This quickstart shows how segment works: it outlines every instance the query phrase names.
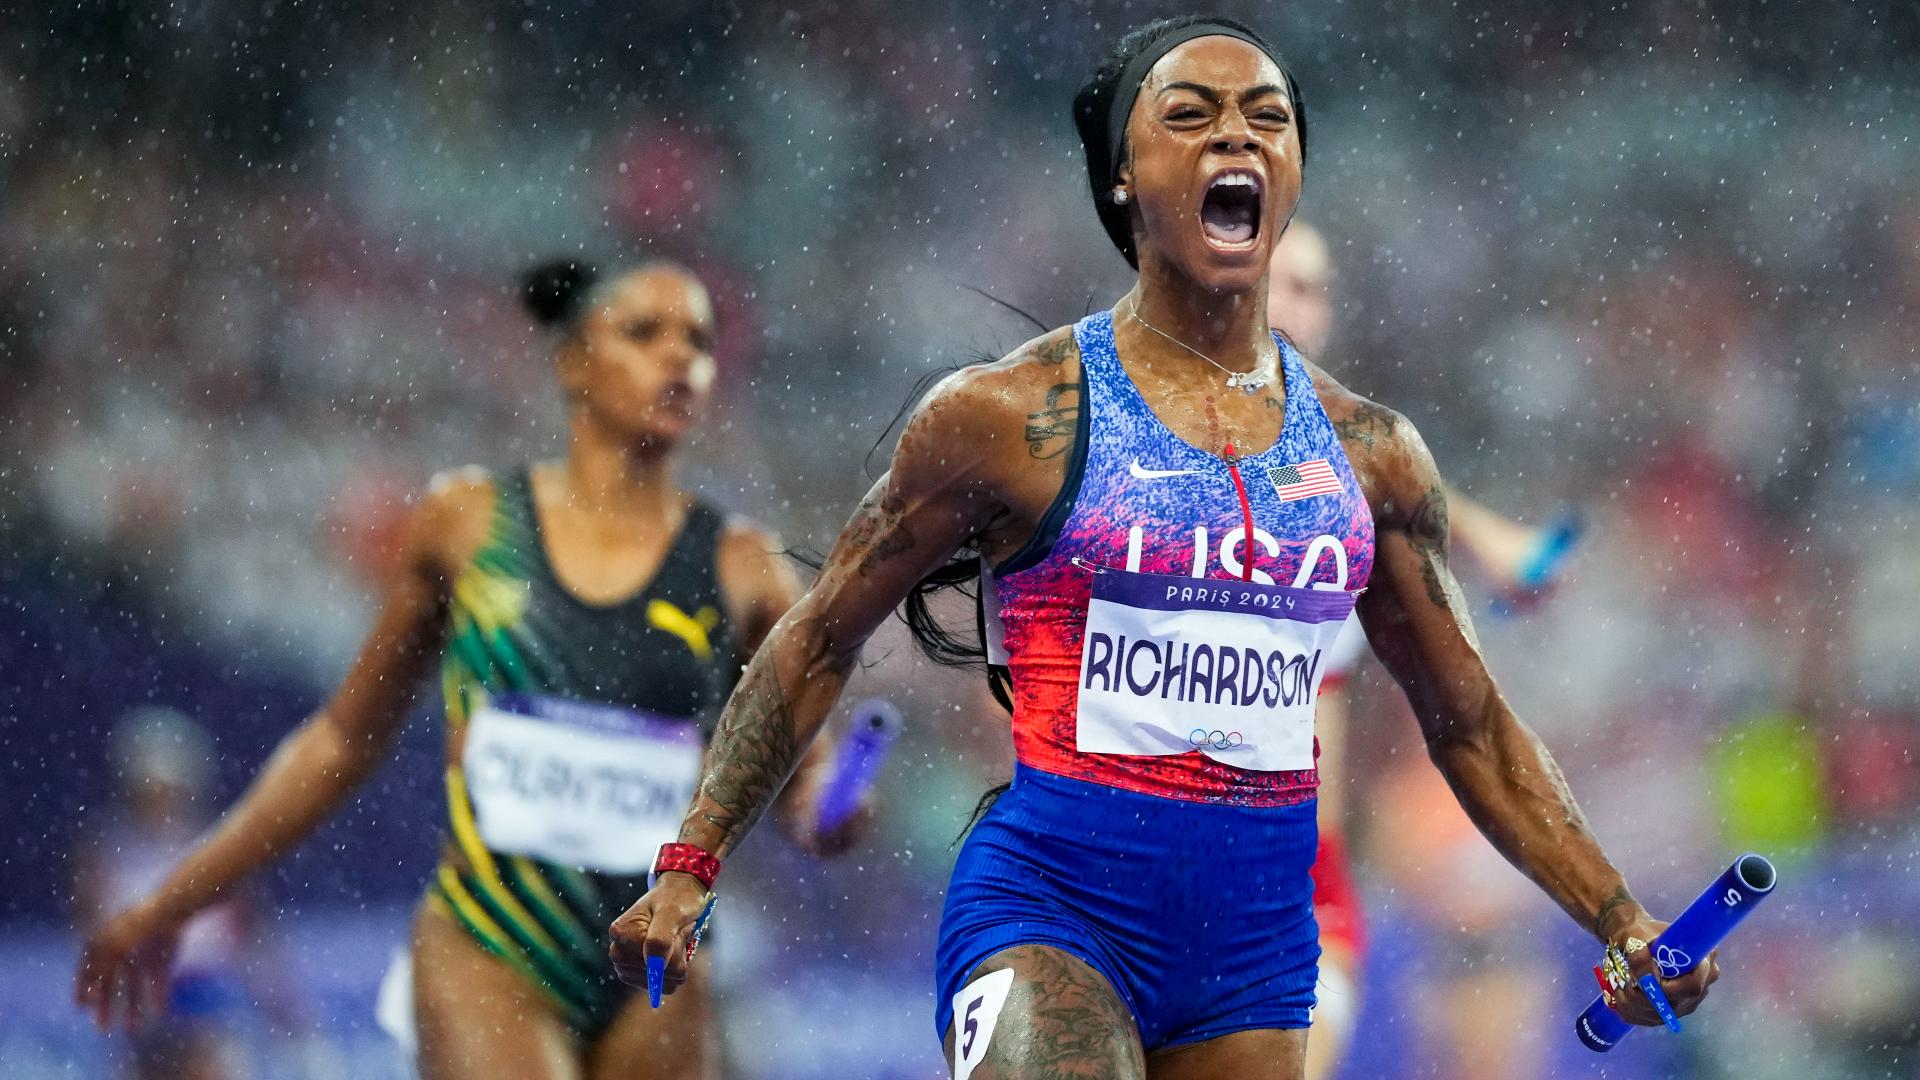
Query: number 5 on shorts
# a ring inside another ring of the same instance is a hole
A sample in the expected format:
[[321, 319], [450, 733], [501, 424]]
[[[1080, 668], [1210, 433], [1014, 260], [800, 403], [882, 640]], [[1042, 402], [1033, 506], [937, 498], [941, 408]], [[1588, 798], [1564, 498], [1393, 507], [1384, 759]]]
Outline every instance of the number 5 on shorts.
[[1008, 995], [1014, 976], [1012, 969], [1003, 969], [980, 977], [956, 994], [953, 1001], [954, 1015], [959, 1026], [955, 1034], [953, 1080], [967, 1080], [973, 1071], [984, 1059], [996, 1022]]

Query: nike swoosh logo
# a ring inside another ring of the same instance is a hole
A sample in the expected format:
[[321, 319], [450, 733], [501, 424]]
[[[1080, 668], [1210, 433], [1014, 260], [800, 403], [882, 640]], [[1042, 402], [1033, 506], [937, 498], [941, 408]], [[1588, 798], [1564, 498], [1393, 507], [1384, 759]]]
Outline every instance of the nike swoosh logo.
[[1132, 477], [1144, 480], [1159, 479], [1199, 473], [1200, 469], [1168, 470], [1146, 469], [1136, 459], [1129, 464], [1129, 472]]

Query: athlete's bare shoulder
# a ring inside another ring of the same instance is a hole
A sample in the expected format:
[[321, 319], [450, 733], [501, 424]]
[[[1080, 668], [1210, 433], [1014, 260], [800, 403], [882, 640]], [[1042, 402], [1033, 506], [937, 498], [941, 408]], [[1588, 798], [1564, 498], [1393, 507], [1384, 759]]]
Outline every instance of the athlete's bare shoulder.
[[1353, 391], [1312, 363], [1306, 364], [1324, 409], [1345, 450], [1380, 525], [1391, 527], [1405, 522], [1439, 485], [1437, 468], [1418, 430], [1404, 415]]
[[717, 542], [716, 559], [723, 589], [737, 588], [744, 593], [758, 594], [762, 580], [778, 579], [776, 584], [787, 588], [794, 576], [785, 555], [786, 546], [776, 533], [751, 518], [738, 514], [727, 514]]
[[975, 537], [993, 549], [1022, 542], [1061, 488], [1077, 431], [1081, 406], [1079, 356], [1071, 327], [1062, 327], [1029, 341], [997, 361], [968, 366], [945, 378], [923, 401], [908, 424], [894, 462], [895, 480], [901, 489], [926, 493], [937, 487], [965, 495]]
[[744, 515], [729, 514], [718, 540], [715, 560], [721, 591], [731, 619], [740, 630], [743, 643], [748, 650], [755, 649], [800, 593], [800, 582], [785, 554], [786, 547], [775, 533]]
[[778, 535], [759, 522], [742, 514], [727, 513], [717, 543], [723, 554], [735, 555], [746, 560], [752, 560], [769, 552], [778, 553], [784, 547]]
[[944, 379], [921, 406], [921, 416], [946, 418], [954, 422], [940, 426], [955, 431], [961, 438], [984, 438], [996, 446], [1011, 446], [1031, 458], [1049, 459], [1062, 456], [1070, 448], [1079, 404], [1079, 355], [1071, 327], [1062, 327], [1028, 341], [997, 361], [967, 366]]
[[480, 465], [469, 465], [440, 472], [432, 477], [409, 526], [406, 542], [408, 556], [434, 572], [449, 579], [458, 575], [484, 542], [493, 514], [497, 486], [490, 472]]

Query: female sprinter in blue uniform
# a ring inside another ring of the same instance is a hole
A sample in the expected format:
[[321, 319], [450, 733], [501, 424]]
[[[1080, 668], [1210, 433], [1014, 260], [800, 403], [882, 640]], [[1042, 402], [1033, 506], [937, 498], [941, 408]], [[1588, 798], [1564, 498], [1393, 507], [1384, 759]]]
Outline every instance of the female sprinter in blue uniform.
[[[1099, 217], [1140, 278], [1114, 306], [946, 380], [915, 413], [884, 476], [855, 513], [816, 584], [766, 639], [723, 712], [705, 779], [675, 843], [662, 847], [654, 885], [612, 928], [615, 965], [628, 980], [643, 979], [647, 957], [665, 958], [668, 986], [685, 982], [684, 947], [724, 859], [771, 801], [815, 735], [866, 640], [894, 607], [964, 550], [989, 566], [987, 645], [1011, 672], [1016, 780], [971, 834], [954, 872], [938, 944], [936, 1021], [957, 1077], [1301, 1077], [1318, 952], [1309, 875], [1316, 841], [1313, 706], [1332, 636], [1356, 604], [1373, 646], [1412, 699], [1434, 760], [1490, 841], [1603, 942], [1651, 941], [1660, 930], [1600, 850], [1545, 748], [1507, 707], [1487, 672], [1446, 559], [1447, 509], [1433, 460], [1406, 419], [1347, 391], [1270, 333], [1264, 305], [1269, 256], [1300, 195], [1305, 130], [1298, 91], [1272, 48], [1239, 23], [1183, 18], [1132, 31], [1075, 100]], [[1699, 1004], [1712, 966], [1666, 985], [1679, 1011]], [[1636, 1023], [1658, 1022], [1636, 994], [1620, 1006]]]

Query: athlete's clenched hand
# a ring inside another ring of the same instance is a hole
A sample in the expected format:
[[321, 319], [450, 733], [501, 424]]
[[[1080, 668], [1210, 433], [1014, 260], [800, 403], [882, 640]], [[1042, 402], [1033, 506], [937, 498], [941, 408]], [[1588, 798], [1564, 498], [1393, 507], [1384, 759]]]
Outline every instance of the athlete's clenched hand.
[[642, 989], [647, 985], [646, 958], [653, 955], [667, 958], [663, 991], [669, 995], [685, 982], [688, 972], [687, 942], [708, 901], [708, 890], [697, 878], [678, 870], [661, 873], [656, 884], [611, 925], [609, 956], [621, 981]]
[[[1658, 937], [1670, 924], [1653, 918], [1641, 911], [1632, 921], [1608, 934], [1608, 940], [1624, 950], [1634, 979], [1650, 973], [1657, 977], [1676, 1015], [1683, 1018], [1697, 1009], [1720, 974], [1716, 951], [1710, 954], [1689, 972], [1669, 978], [1659, 963]], [[1615, 994], [1609, 1003], [1622, 1018], [1635, 1025], [1654, 1027], [1663, 1023], [1655, 1008], [1636, 984]]]

